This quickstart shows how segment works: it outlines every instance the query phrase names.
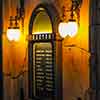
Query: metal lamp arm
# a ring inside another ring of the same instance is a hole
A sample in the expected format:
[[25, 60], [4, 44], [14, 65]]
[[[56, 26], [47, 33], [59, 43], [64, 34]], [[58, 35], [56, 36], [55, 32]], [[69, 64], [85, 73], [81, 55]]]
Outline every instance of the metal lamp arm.
[[93, 52], [91, 52], [87, 50], [84, 48], [78, 46], [74, 44], [70, 44], [72, 45], [64, 45], [64, 47], [68, 47], [73, 48], [73, 47], [78, 48], [83, 51], [84, 51], [88, 54], [91, 55], [89, 56], [96, 54]]

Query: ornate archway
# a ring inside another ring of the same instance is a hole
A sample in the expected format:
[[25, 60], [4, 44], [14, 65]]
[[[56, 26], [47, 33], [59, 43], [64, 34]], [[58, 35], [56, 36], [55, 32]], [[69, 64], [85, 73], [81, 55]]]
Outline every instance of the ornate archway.
[[[29, 51], [28, 49], [29, 59], [29, 92], [30, 98], [34, 98], [40, 100], [61, 100], [62, 96], [62, 81], [58, 81], [61, 80], [62, 80], [62, 72], [61, 70], [62, 62], [59, 63], [59, 60], [60, 62], [62, 57], [61, 53], [62, 54], [61, 50], [56, 51], [60, 46], [61, 48], [61, 41], [57, 40], [56, 39], [56, 26], [58, 23], [56, 22], [59, 22], [59, 16], [54, 6], [49, 4], [40, 4], [40, 5], [36, 7], [34, 11], [33, 10], [32, 15], [30, 19], [29, 30], [29, 35], [33, 36], [32, 37], [32, 40], [29, 41], [29, 46], [28, 44]], [[59, 58], [58, 56], [59, 54]]]

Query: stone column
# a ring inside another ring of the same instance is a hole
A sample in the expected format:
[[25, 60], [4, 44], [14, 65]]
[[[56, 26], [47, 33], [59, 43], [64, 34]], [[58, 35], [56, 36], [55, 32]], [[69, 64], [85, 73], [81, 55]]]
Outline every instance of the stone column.
[[0, 100], [3, 100], [3, 80], [2, 76], [3, 78], [2, 71], [2, 31], [3, 29], [2, 30], [3, 26], [2, 28], [3, 24], [2, 21], [3, 23], [2, 16], [2, 0], [0, 0]]
[[89, 33], [90, 39], [89, 37], [90, 41], [89, 39], [90, 45], [89, 43], [91, 55], [90, 60], [90, 87], [92, 90], [92, 92], [90, 92], [90, 100], [100, 100], [100, 0], [90, 0], [90, 27], [89, 25], [90, 35]]

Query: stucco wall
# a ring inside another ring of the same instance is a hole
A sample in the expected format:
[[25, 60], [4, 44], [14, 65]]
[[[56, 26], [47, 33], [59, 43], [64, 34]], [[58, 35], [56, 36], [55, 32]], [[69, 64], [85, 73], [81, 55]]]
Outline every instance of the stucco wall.
[[[73, 38], [67, 37], [63, 40], [63, 68], [63, 94], [64, 92], [63, 96], [64, 100], [70, 100], [75, 99], [79, 96], [84, 97], [84, 94], [86, 90], [89, 86], [89, 64], [88, 60], [89, 58], [89, 54], [86, 52], [76, 47], [68, 48], [70, 47], [65, 47], [65, 45], [73, 44], [78, 45], [76, 46], [86, 49], [88, 52], [88, 29], [89, 21], [88, 23], [89, 7], [89, 0], [83, 0], [83, 2], [80, 14], [80, 27], [77, 35], [74, 37]], [[9, 22], [8, 20], [10, 15], [15, 15], [15, 6], [17, 6], [17, 1], [19, 0], [3, 0], [4, 7], [3, 11], [4, 13], [3, 17], [4, 22], [3, 37], [3, 66], [4, 64], [3, 70], [4, 74], [11, 73], [13, 77], [14, 76], [18, 75], [21, 70], [25, 70], [27, 71], [27, 46], [28, 40], [27, 42], [26, 37], [29, 33], [27, 32], [29, 32], [28, 27], [29, 29], [29, 22], [31, 14], [34, 9], [38, 4], [42, 2], [46, 2], [54, 4], [59, 13], [60, 17], [61, 15], [61, 13], [63, 4], [66, 4], [66, 8], [68, 6], [66, 2], [68, 1], [64, 0], [25, 0], [25, 12], [24, 31], [24, 35], [22, 32], [20, 40], [17, 42], [12, 42], [8, 41], [6, 34]], [[17, 79], [12, 79], [6, 75], [4, 77], [4, 99], [7, 100], [18, 100], [19, 96], [19, 90], [18, 86], [20, 83], [20, 81], [21, 77]], [[28, 96], [28, 91], [27, 72], [24, 73], [23, 84], [25, 95], [26, 99]], [[12, 1], [12, 4], [9, 5], [10, 2], [8, 1]], [[26, 57], [26, 61], [25, 59]]]

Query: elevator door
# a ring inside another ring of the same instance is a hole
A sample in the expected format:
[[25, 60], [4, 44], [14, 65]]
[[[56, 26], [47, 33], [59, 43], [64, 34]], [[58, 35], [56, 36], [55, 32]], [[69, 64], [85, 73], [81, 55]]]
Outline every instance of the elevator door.
[[33, 74], [34, 78], [33, 76], [34, 80], [33, 78], [34, 91], [34, 95], [37, 99], [42, 100], [53, 100], [55, 90], [54, 87], [55, 87], [54, 84], [55, 86], [54, 82], [55, 84], [54, 75], [54, 71], [53, 58], [53, 54], [52, 47], [51, 43], [35, 43], [33, 46], [33, 68], [34, 66], [33, 70]]

